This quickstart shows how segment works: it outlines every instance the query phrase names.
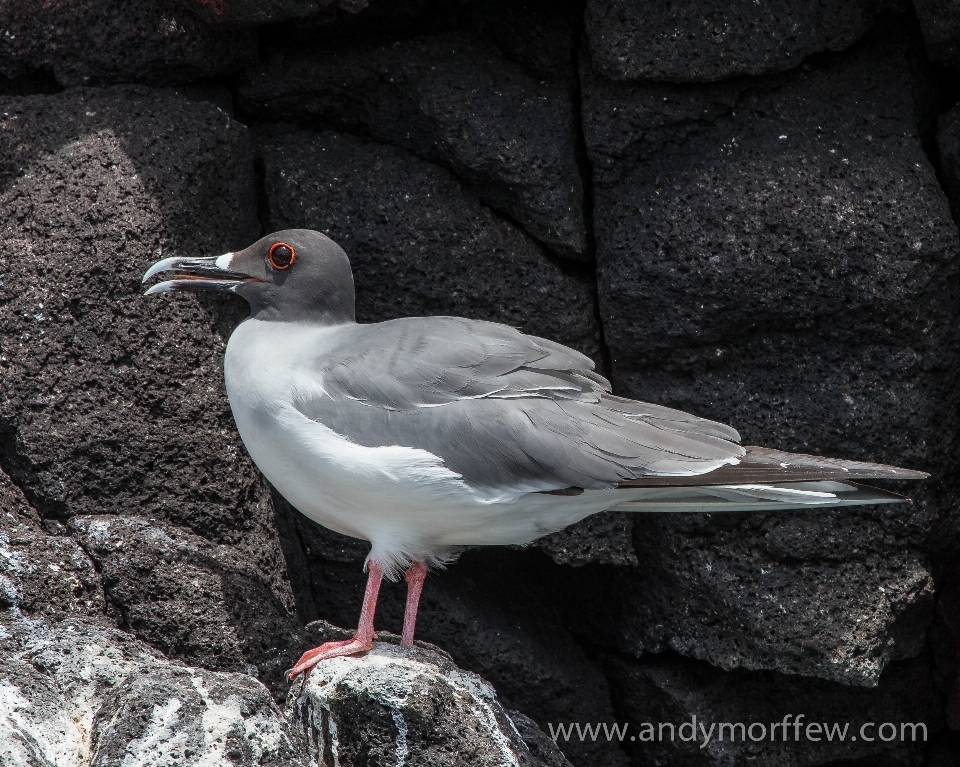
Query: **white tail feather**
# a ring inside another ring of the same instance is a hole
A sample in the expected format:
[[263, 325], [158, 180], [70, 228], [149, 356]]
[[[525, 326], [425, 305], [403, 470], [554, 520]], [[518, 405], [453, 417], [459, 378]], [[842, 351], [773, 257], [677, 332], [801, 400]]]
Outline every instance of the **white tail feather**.
[[910, 500], [891, 492], [847, 482], [820, 481], [759, 485], [694, 486], [637, 489], [631, 500], [617, 506], [612, 510], [636, 512], [745, 511], [763, 511], [810, 508], [818, 508], [905, 502]]

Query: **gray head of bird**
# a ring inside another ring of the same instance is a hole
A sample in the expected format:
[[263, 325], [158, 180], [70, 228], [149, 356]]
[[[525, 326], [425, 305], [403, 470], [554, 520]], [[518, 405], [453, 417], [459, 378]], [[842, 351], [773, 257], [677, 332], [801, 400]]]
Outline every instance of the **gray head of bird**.
[[302, 321], [323, 324], [339, 324], [355, 322], [355, 302], [353, 276], [347, 255], [336, 243], [321, 233], [305, 229], [290, 229], [267, 235], [243, 250], [212, 257], [169, 257], [156, 263], [144, 274], [143, 283], [158, 274], [168, 274], [172, 278], [149, 287], [145, 294], [184, 291], [222, 291], [234, 293], [247, 300], [251, 308], [251, 316], [261, 320]]

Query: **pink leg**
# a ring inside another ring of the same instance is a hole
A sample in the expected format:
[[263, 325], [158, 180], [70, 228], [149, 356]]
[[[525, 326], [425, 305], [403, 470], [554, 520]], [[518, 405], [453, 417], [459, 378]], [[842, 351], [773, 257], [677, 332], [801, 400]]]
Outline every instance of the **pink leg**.
[[378, 594], [383, 575], [382, 569], [371, 560], [368, 564], [368, 577], [361, 614], [357, 631], [352, 639], [328, 642], [303, 654], [298, 662], [286, 675], [291, 681], [299, 674], [310, 669], [318, 662], [335, 657], [354, 654], [371, 650], [374, 637], [374, 616]]
[[411, 646], [413, 642], [418, 605], [427, 571], [427, 567], [424, 562], [415, 562], [406, 570], [405, 579], [408, 584], [408, 589], [401, 640], [401, 646]]

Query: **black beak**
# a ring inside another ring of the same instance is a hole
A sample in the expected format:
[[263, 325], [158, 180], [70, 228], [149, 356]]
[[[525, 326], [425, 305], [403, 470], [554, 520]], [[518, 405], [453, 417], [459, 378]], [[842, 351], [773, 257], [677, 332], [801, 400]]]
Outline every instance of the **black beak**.
[[181, 258], [173, 257], [164, 259], [151, 266], [143, 276], [143, 282], [162, 272], [173, 272], [174, 279], [158, 283], [147, 290], [145, 295], [165, 292], [189, 290], [193, 291], [202, 290], [231, 291], [244, 282], [261, 280], [241, 272], [231, 271], [228, 266], [233, 254], [229, 253], [218, 257], [192, 258]]

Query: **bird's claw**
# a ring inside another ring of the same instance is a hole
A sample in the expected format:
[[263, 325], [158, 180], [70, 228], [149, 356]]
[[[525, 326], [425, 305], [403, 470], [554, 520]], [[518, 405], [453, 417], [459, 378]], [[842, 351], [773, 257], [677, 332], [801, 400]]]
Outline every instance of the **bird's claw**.
[[327, 642], [304, 653], [294, 667], [286, 672], [287, 678], [291, 681], [298, 675], [304, 672], [308, 675], [313, 666], [321, 661], [336, 657], [356, 654], [369, 651], [372, 647], [372, 638], [368, 639], [359, 638], [355, 636], [351, 639]]

